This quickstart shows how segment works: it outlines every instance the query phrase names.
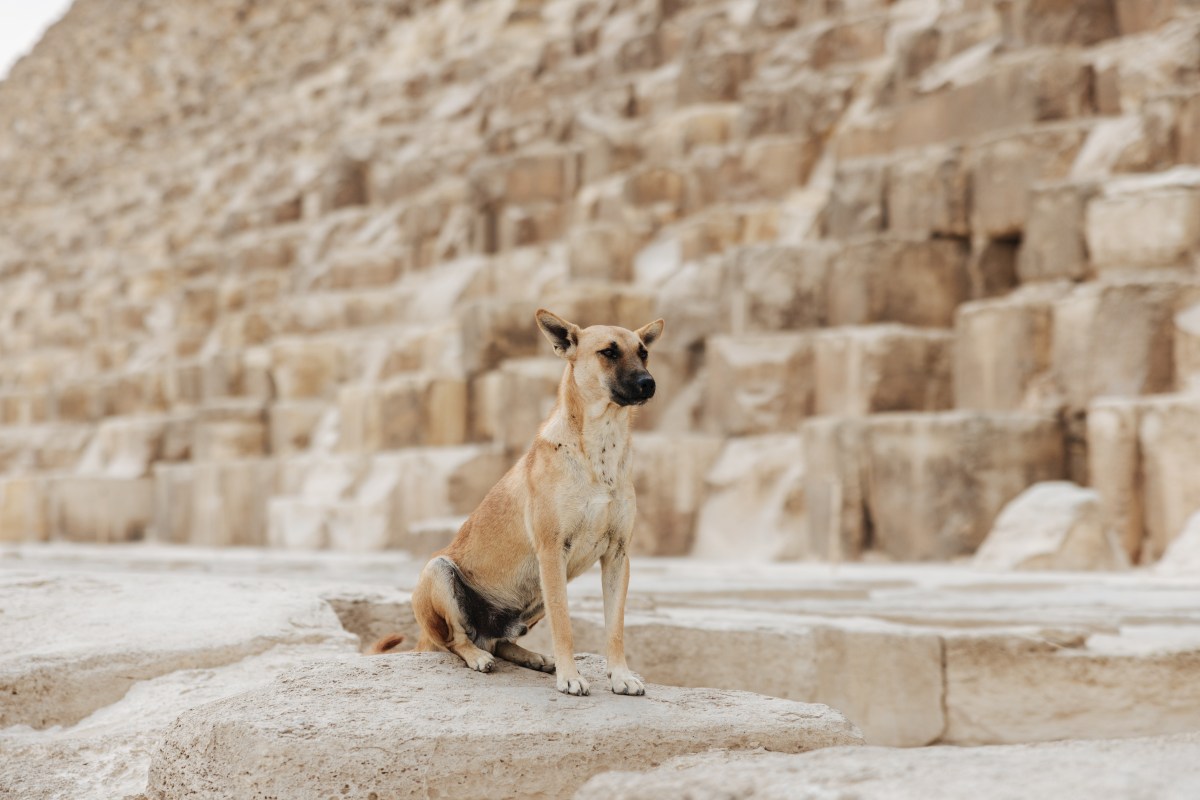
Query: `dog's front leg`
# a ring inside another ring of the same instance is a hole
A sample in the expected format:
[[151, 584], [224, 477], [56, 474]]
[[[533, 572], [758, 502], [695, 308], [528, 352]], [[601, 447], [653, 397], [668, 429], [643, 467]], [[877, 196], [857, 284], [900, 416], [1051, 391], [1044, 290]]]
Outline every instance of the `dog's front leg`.
[[574, 661], [573, 639], [567, 601], [567, 570], [561, 548], [550, 544], [539, 549], [538, 558], [541, 585], [546, 614], [550, 624], [554, 648], [557, 688], [561, 692], [573, 695], [589, 695], [589, 683], [580, 675]]
[[629, 578], [629, 560], [623, 542], [619, 542], [601, 557], [604, 614], [607, 643], [607, 665], [612, 691], [617, 694], [634, 695], [645, 695], [644, 682], [628, 668], [625, 657], [623, 633], [625, 604]]

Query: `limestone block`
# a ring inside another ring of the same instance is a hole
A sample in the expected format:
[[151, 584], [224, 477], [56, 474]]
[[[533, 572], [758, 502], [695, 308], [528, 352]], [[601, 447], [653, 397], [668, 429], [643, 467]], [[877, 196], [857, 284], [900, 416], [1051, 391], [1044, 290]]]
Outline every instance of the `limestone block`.
[[970, 174], [964, 163], [961, 149], [956, 147], [936, 147], [905, 154], [893, 161], [887, 171], [886, 184], [886, 213], [888, 229], [902, 235], [927, 237], [932, 235], [963, 237], [969, 235], [971, 203]]
[[814, 358], [813, 338], [810, 334], [781, 333], [713, 337], [708, 341], [705, 397], [706, 424], [711, 431], [729, 435], [744, 435], [793, 429], [815, 409]]
[[1176, 0], [1115, 0], [1115, 12], [1120, 32], [1123, 36], [1149, 31], [1159, 27], [1171, 19], [1177, 5]]
[[699, 147], [724, 145], [732, 140], [735, 134], [736, 124], [741, 109], [737, 103], [713, 103], [684, 107], [664, 116], [660, 121], [651, 123], [642, 138], [643, 157], [652, 163], [662, 163], [686, 156]]
[[833, 181], [831, 195], [822, 217], [823, 234], [827, 238], [848, 238], [856, 235], [877, 234], [884, 230], [888, 222], [886, 201], [889, 194], [887, 163], [881, 160], [873, 159], [860, 159], [839, 164]]
[[274, 342], [270, 348], [270, 373], [277, 397], [286, 400], [332, 397], [336, 390], [344, 360], [341, 348], [338, 343], [327, 339], [287, 339]]
[[559, 358], [508, 359], [501, 365], [495, 403], [492, 407], [493, 417], [486, 426], [495, 432], [495, 441], [503, 445], [508, 453], [520, 453], [527, 449], [557, 400], [557, 392], [564, 373], [565, 363]]
[[313, 284], [313, 288], [340, 290], [384, 286], [394, 283], [403, 274], [405, 267], [405, 259], [393, 252], [350, 248], [333, 254]]
[[852, 418], [818, 417], [805, 422], [801, 429], [805, 462], [804, 496], [810, 556], [836, 563], [859, 558], [867, 544], [869, 525], [866, 515], [866, 468], [864, 420]]
[[319, 424], [332, 409], [331, 405], [322, 401], [298, 400], [277, 402], [271, 405], [268, 410], [268, 424], [269, 452], [278, 458], [304, 452], [314, 443]]
[[1174, 355], [1176, 378], [1176, 388], [1181, 391], [1200, 392], [1200, 305], [1194, 305], [1177, 314], [1174, 319]]
[[758, 751], [746, 753], [715, 752], [673, 759], [650, 771], [608, 772], [590, 779], [574, 796], [576, 800], [655, 800], [662, 797], [716, 798], [721, 796], [768, 798], [795, 796], [798, 786], [815, 796], [852, 796], [859, 800], [923, 800], [934, 797], [972, 797], [978, 800], [1001, 800], [1008, 789], [984, 776], [1020, 775], [1021, 791], [1037, 797], [1091, 797], [1107, 795], [1116, 787], [1130, 787], [1129, 792], [1171, 800], [1188, 800], [1200, 787], [1190, 767], [1200, 749], [1195, 733], [1171, 736], [1103, 741], [1074, 740], [1042, 744], [973, 747], [869, 748], [832, 748], [798, 756]]
[[1139, 441], [1142, 401], [1113, 398], [1098, 398], [1089, 405], [1087, 416], [1088, 469], [1089, 483], [1099, 494], [1104, 527], [1115, 535], [1130, 560], [1137, 561], [1142, 553], [1144, 534], [1144, 502]]
[[77, 467], [79, 474], [100, 475], [117, 478], [136, 478], [149, 477], [154, 462], [179, 460], [189, 457], [192, 448], [193, 420], [189, 414], [168, 416], [126, 417], [108, 418], [101, 423]]
[[631, 231], [612, 222], [598, 222], [585, 227], [573, 226], [569, 231], [568, 258], [570, 274], [573, 279], [621, 282], [631, 281], [633, 272], [633, 255], [636, 242]]
[[466, 520], [467, 516], [452, 516], [432, 518], [411, 523], [400, 547], [412, 555], [415, 560], [427, 560], [434, 553], [447, 547], [452, 541]]
[[1099, 396], [1132, 396], [1170, 391], [1175, 384], [1172, 348], [1174, 313], [1196, 296], [1197, 285], [1189, 281], [1132, 279], [1077, 285], [1069, 294], [1055, 302], [1052, 334], [1053, 346], [1052, 361], [1056, 382], [1068, 406], [1082, 410], [1092, 398]]
[[945, 559], [975, 552], [1005, 504], [1035, 482], [1062, 478], [1065, 472], [1063, 435], [1055, 418], [1026, 414], [984, 414], [945, 412], [933, 414], [889, 414], [868, 418], [866, 430], [867, 498], [875, 546], [888, 556], [903, 560]]
[[49, 537], [49, 479], [43, 476], [24, 476], [0, 477], [0, 541], [16, 542], [23, 541], [46, 541]]
[[806, 184], [821, 153], [819, 140], [805, 136], [769, 136], [757, 138], [748, 143], [742, 156], [742, 171], [749, 185], [747, 189], [757, 201], [766, 198], [781, 198], [797, 187]]
[[422, 445], [447, 445], [460, 444], [465, 440], [467, 416], [467, 394], [465, 381], [458, 378], [438, 377], [430, 373], [413, 373], [400, 375], [378, 384], [359, 384], [343, 386], [339, 392], [339, 406], [341, 425], [338, 448], [341, 452], [360, 453]]
[[898, 325], [835, 328], [819, 332], [815, 337], [816, 413], [846, 416], [858, 416], [879, 412], [913, 410], [945, 410], [952, 406], [951, 360], [953, 335], [944, 332], [920, 330]]
[[1158, 559], [1181, 531], [1191, 514], [1200, 508], [1200, 398], [1192, 396], [1169, 396], [1146, 403], [1140, 420], [1139, 441], [1144, 489], [1144, 509], [1146, 533], [1144, 562]]
[[1103, 634], [1063, 645], [1047, 637], [972, 634], [945, 637], [945, 663], [947, 726], [942, 740], [963, 745], [1017, 743], [1072, 738], [1110, 738], [1163, 734], [1195, 730], [1193, 721], [1200, 706], [1200, 688], [1187, 678], [1195, 670], [1196, 652], [1151, 638], [1138, 644], [1136, 652], [1129, 652]]
[[1082, 488], [1072, 483], [1051, 481], [1035, 484], [1004, 507], [987, 537], [974, 556], [972, 563], [976, 568], [1027, 570], [1114, 570], [1128, 567], [1128, 560], [1113, 531], [1107, 530], [1104, 524], [1099, 494], [1095, 490]]
[[1086, 137], [1086, 128], [1069, 123], [1026, 133], [996, 137], [972, 146], [966, 155], [972, 189], [971, 226], [975, 233], [991, 238], [1000, 238], [1018, 235], [1024, 230], [1029, 214], [1028, 191], [1037, 182], [1065, 179]]
[[[285, 796], [301, 794], [374, 791], [394, 797], [419, 797], [433, 781], [459, 795], [474, 793], [567, 797], [590, 776], [611, 768], [639, 765], [718, 746], [740, 748], [752, 745], [788, 752], [861, 742], [861, 734], [838, 713], [825, 707], [743, 693], [650, 686], [647, 694], [662, 701], [631, 701], [606, 692], [602, 658], [580, 656], [579, 668], [595, 687], [589, 698], [564, 700], [553, 688], [553, 678], [502, 662], [488, 675], [468, 671], [450, 654], [403, 653], [395, 655], [302, 665], [280, 677], [269, 689], [238, 695], [184, 714], [166, 735], [151, 764], [147, 797], [163, 800], [202, 783], [213, 797], [243, 797], [247, 792]], [[488, 688], [495, 713], [482, 717], [459, 713], [464, 686], [468, 694]], [[288, 736], [300, 710], [322, 733], [303, 737]], [[380, 705], [401, 716], [374, 728], [362, 722], [375, 716]], [[320, 771], [296, 770], [294, 764], [322, 764]], [[220, 741], [221, 747], [196, 748], [199, 741]], [[576, 710], [565, 717], [558, 709], [569, 702]], [[331, 755], [350, 751], [360, 754], [352, 760]], [[397, 760], [417, 770], [395, 770]], [[423, 691], [411, 692], [415, 680]]]
[[662, 207], [670, 218], [685, 213], [694, 202], [691, 197], [695, 190], [690, 184], [689, 177], [678, 170], [657, 166], [645, 166], [637, 169], [624, 180], [624, 196], [627, 202], [635, 206], [644, 207]]
[[504, 360], [509, 358], [538, 355], [540, 345], [544, 340], [533, 319], [536, 303], [521, 301], [480, 301], [465, 305], [457, 317], [461, 325], [463, 370], [470, 376], [496, 368]]
[[154, 493], [154, 515], [152, 524], [147, 533], [147, 539], [157, 542], [184, 544], [192, 541], [193, 502], [195, 495], [195, 480], [196, 466], [190, 463], [176, 464], [157, 463], [153, 467]]
[[833, 325], [861, 325], [879, 322], [893, 322], [924, 327], [952, 327], [956, 307], [968, 298], [967, 247], [963, 242], [948, 240], [873, 239], [848, 245], [834, 256], [828, 279], [828, 324]]
[[50, 420], [52, 411], [51, 395], [47, 392], [13, 391], [0, 391], [0, 424], [9, 425], [24, 425], [44, 423]]
[[[655, 295], [643, 288], [620, 284], [575, 281], [544, 294], [544, 305], [564, 318], [583, 327], [594, 325], [615, 325], [635, 329], [659, 317]], [[536, 353], [541, 354], [548, 351], [539, 347]], [[545, 339], [539, 332], [538, 337], [544, 343]]]
[[199, 410], [195, 421], [192, 454], [195, 461], [216, 461], [258, 457], [265, 454], [268, 441], [265, 409], [262, 403], [252, 400], [226, 400], [207, 404]]
[[1018, 0], [1005, 6], [1003, 10], [1010, 30], [1023, 41], [1033, 45], [1091, 45], [1103, 40], [1119, 35], [1116, 10], [1112, 0]]
[[718, 437], [694, 434], [635, 433], [633, 441], [634, 455], [632, 460], [638, 509], [631, 551], [637, 554], [667, 556], [682, 556], [690, 553], [694, 542], [697, 514], [705, 495], [706, 477], [722, 450], [723, 440]]
[[682, 55], [678, 76], [677, 101], [679, 105], [726, 102], [737, 99], [739, 85], [751, 75], [753, 68], [752, 52], [731, 43], [725, 46], [707, 46], [696, 41], [686, 48]]
[[1086, 240], [1091, 259], [1098, 272], [1183, 265], [1189, 264], [1200, 250], [1200, 169], [1180, 167], [1160, 174], [1129, 177], [1107, 183], [1102, 193], [1089, 201], [1086, 214]]
[[143, 539], [154, 515], [154, 483], [150, 478], [64, 477], [51, 478], [48, 487], [51, 538], [82, 542], [123, 542]]
[[1068, 293], [1069, 284], [1042, 284], [1022, 288], [1006, 297], [966, 303], [959, 307], [955, 320], [953, 373], [955, 408], [983, 411], [1033, 411], [1053, 399], [1046, 396], [1051, 390], [1054, 302]]
[[190, 543], [207, 546], [251, 545], [260, 546], [266, 543], [268, 501], [275, 492], [279, 476], [278, 462], [268, 459], [249, 459], [194, 464], [193, 495], [191, 500], [192, 518], [190, 529]]
[[706, 477], [706, 489], [697, 520], [693, 555], [699, 558], [729, 560], [771, 560], [803, 557], [808, 554], [805, 515], [803, 442], [799, 435], [774, 435], [730, 439]]
[[1096, 194], [1097, 186], [1091, 182], [1070, 181], [1034, 184], [1029, 192], [1027, 217], [1017, 263], [1017, 273], [1022, 283], [1058, 280], [1082, 280], [1090, 277], [1091, 269], [1085, 236], [1085, 216], [1089, 201]]
[[1174, 538], [1157, 565], [1157, 569], [1162, 572], [1200, 573], [1200, 510], [1190, 516], [1179, 535]]
[[723, 259], [720, 289], [721, 312], [730, 331], [738, 333], [790, 330], [817, 327], [825, 320], [825, 299], [828, 291], [826, 283], [833, 250], [823, 245], [807, 244], [803, 245], [760, 245], [736, 248]]

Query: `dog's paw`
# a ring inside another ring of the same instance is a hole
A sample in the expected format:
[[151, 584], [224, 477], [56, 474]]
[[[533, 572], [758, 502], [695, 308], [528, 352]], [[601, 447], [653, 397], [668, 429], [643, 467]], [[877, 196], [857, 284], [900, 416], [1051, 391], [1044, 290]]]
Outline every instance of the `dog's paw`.
[[528, 666], [533, 669], [539, 670], [551, 674], [556, 673], [556, 665], [554, 656], [550, 655], [534, 654], [534, 657]]
[[645, 686], [642, 680], [631, 672], [626, 671], [612, 674], [610, 677], [611, 686], [613, 693], [625, 695], [641, 696], [645, 694]]
[[490, 673], [495, 668], [495, 658], [490, 654], [482, 651], [466, 660], [467, 666], [474, 670], [484, 673]]
[[568, 677], [559, 675], [556, 683], [558, 691], [567, 694], [580, 696], [584, 696], [590, 694], [590, 688], [588, 682], [580, 676]]

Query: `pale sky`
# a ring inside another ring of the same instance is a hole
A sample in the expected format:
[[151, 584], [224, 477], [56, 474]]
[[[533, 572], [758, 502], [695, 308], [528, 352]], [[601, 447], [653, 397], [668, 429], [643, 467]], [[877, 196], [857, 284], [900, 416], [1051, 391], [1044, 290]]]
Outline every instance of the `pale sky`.
[[47, 27], [60, 18], [71, 5], [71, 0], [0, 0], [0, 79], [4, 78], [15, 61], [23, 55], [27, 54], [41, 37]]

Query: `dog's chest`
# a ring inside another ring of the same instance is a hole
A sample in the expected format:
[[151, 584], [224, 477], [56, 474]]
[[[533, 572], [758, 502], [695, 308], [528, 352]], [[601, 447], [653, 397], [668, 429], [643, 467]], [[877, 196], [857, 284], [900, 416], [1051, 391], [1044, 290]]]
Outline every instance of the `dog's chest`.
[[611, 492], [615, 490], [625, 476], [629, 467], [627, 454], [628, 434], [624, 425], [613, 419], [600, 419], [586, 431], [583, 442], [587, 462], [591, 472], [592, 479], [599, 488]]

